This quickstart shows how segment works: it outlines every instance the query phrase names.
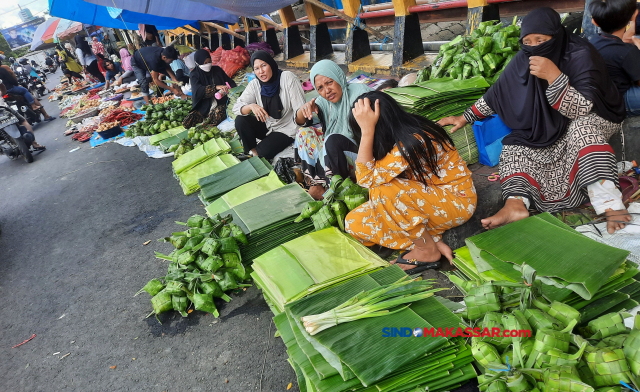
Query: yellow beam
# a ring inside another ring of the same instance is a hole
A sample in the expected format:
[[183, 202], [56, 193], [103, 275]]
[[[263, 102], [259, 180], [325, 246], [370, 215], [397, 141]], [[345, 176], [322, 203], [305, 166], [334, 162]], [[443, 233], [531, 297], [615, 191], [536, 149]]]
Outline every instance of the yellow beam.
[[290, 27], [290, 23], [291, 23], [297, 20], [296, 19], [292, 8], [289, 4], [289, 6], [283, 8], [279, 10], [278, 11], [281, 19], [282, 25], [285, 29], [286, 28]]
[[248, 21], [246, 17], [242, 17], [242, 18], [244, 29], [245, 32], [249, 32], [249, 25]]
[[244, 41], [245, 37], [233, 31], [215, 23], [209, 22], [200, 22], [208, 26], [210, 26], [218, 30], [218, 32], [224, 32], [229, 34]]
[[324, 13], [323, 9], [305, 0], [304, 2], [304, 6], [311, 26], [317, 26], [319, 23], [319, 19], [324, 18]]
[[474, 8], [478, 7], [487, 6], [489, 5], [488, 0], [467, 0], [468, 6], [468, 8]]
[[270, 25], [274, 27], [276, 29], [280, 31], [284, 31], [284, 27], [281, 25], [269, 19], [262, 16], [256, 16], [253, 18], [259, 21], [263, 30], [267, 30], [267, 29], [266, 25]]
[[[318, 7], [326, 10], [332, 13], [336, 16], [342, 19], [351, 24], [355, 24], [355, 20], [354, 17], [349, 16], [339, 10], [325, 4], [318, 0], [305, 0], [305, 4], [310, 3]], [[379, 32], [368, 27], [364, 27], [363, 29], [370, 34], [380, 39], [388, 38], [385, 35]]]
[[416, 4], [415, 0], [392, 0], [393, 7], [395, 12], [395, 16], [406, 16], [410, 15], [408, 8], [412, 6], [417, 5]]
[[345, 14], [353, 18], [354, 18], [358, 15], [358, 11], [360, 10], [361, 1], [359, 0], [343, 0], [342, 2], [343, 6], [343, 10]]

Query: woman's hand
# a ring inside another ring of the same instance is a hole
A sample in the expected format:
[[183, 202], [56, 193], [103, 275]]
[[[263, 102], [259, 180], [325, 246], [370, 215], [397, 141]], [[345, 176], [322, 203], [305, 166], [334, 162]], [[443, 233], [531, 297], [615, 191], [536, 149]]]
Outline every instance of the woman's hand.
[[251, 105], [250, 106], [251, 110], [258, 120], [262, 122], [266, 122], [266, 121], [269, 116], [265, 109], [260, 106], [257, 104], [253, 104]]
[[316, 98], [315, 98], [310, 101], [306, 103], [301, 107], [298, 110], [299, 114], [300, 112], [304, 118], [308, 120], [312, 120], [313, 116], [314, 113], [318, 114], [318, 107], [315, 102]]
[[453, 133], [459, 129], [460, 129], [467, 125], [468, 123], [464, 116], [449, 116], [451, 117], [447, 117], [443, 118], [436, 123], [441, 126], [453, 125], [453, 129], [452, 127], [449, 132]]
[[228, 86], [224, 85], [216, 85], [216, 88], [217, 90], [225, 95], [228, 94], [229, 90]]
[[353, 115], [361, 129], [363, 137], [375, 135], [375, 127], [380, 116], [379, 100], [376, 100], [375, 105], [375, 110], [371, 108], [369, 97], [368, 98], [360, 99], [356, 102], [352, 111]]
[[530, 73], [535, 76], [541, 79], [547, 80], [550, 85], [561, 75], [561, 72], [557, 66], [550, 60], [544, 57], [536, 56], [531, 56], [530, 59]]

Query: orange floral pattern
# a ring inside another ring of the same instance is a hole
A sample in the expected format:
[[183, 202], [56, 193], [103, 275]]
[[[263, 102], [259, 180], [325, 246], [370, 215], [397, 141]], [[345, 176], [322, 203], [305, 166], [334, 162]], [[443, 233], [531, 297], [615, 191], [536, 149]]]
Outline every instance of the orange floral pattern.
[[477, 201], [477, 195], [471, 179], [471, 173], [455, 148], [444, 148], [435, 142], [439, 170], [438, 175], [430, 174], [427, 184], [415, 180], [407, 161], [401, 155], [397, 146], [381, 160], [364, 163], [357, 162], [356, 175], [359, 185], [368, 188], [370, 200], [349, 213], [346, 218], [346, 230], [363, 244], [369, 246], [379, 244], [387, 248], [404, 250], [413, 248], [413, 240], [421, 236], [426, 230], [437, 243], [445, 231], [465, 223], [474, 213]]

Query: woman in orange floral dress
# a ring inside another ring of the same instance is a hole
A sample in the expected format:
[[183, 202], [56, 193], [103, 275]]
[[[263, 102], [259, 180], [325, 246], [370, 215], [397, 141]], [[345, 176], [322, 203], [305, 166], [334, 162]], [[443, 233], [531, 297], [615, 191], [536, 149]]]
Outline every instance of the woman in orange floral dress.
[[367, 246], [379, 245], [387, 248], [405, 250], [395, 262], [408, 273], [413, 274], [429, 269], [438, 269], [442, 262], [453, 258], [452, 250], [442, 241], [442, 234], [447, 230], [465, 223], [474, 214], [477, 198], [470, 172], [455, 148], [451, 139], [441, 127], [422, 117], [407, 113], [388, 95], [381, 92], [371, 92], [362, 95], [355, 103], [349, 119], [350, 125], [360, 142], [356, 166], [356, 176], [359, 185], [369, 189], [370, 200], [349, 213], [346, 218], [346, 230]]

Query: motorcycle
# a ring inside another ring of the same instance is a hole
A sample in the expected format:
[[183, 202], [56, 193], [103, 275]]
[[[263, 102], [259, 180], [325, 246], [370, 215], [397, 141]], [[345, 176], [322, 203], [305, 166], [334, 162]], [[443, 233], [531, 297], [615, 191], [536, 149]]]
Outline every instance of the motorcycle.
[[33, 125], [42, 121], [42, 115], [40, 111], [34, 111], [23, 95], [8, 93], [3, 96], [3, 97], [7, 105], [24, 117], [29, 123], [29, 124]]
[[32, 95], [36, 96], [36, 98], [39, 98], [46, 94], [46, 88], [43, 81], [34, 76], [30, 76], [29, 87], [29, 91], [30, 91]]
[[48, 65], [47, 65], [45, 69], [51, 74], [54, 74], [57, 70], [57, 66], [54, 61], [54, 64]]
[[25, 127], [18, 124], [18, 118], [12, 113], [4, 107], [0, 107], [0, 154], [6, 155], [10, 160], [15, 160], [22, 156], [28, 164], [33, 162], [33, 156], [31, 152], [31, 145], [35, 140], [32, 134], [27, 131]]

